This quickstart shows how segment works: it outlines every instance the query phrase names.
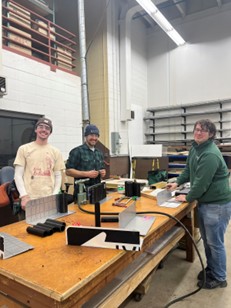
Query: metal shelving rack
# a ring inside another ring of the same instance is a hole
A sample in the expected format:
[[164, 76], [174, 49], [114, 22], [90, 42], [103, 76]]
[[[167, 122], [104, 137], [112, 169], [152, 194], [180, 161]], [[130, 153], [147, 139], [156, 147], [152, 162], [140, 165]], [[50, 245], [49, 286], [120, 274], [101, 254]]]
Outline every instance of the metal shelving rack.
[[217, 130], [217, 140], [222, 143], [230, 142], [231, 138], [231, 123], [230, 119], [231, 111], [231, 99], [227, 99], [225, 100], [220, 100], [183, 105], [179, 105], [171, 107], [148, 108], [147, 111], [148, 115], [143, 119], [147, 123], [146, 142], [148, 144], [186, 145], [192, 142], [193, 136], [192, 132], [193, 130], [193, 126], [196, 121], [203, 118], [209, 118], [216, 124]]
[[169, 162], [168, 167], [168, 177], [170, 178], [179, 176], [180, 174], [183, 170], [185, 168], [186, 162], [188, 155], [184, 155], [176, 154], [174, 155], [168, 155]]

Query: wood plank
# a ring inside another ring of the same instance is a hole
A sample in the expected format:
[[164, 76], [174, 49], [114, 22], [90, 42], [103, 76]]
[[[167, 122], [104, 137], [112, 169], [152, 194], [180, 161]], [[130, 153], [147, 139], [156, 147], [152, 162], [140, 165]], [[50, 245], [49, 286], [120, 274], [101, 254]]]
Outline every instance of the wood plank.
[[25, 307], [20, 304], [15, 302], [15, 300], [12, 300], [12, 299], [8, 297], [3, 294], [0, 293], [0, 307], [3, 308], [21, 308]]
[[134, 291], [136, 293], [143, 295], [147, 294], [148, 291], [153, 277], [158, 267], [157, 265], [152, 271], [138, 286]]

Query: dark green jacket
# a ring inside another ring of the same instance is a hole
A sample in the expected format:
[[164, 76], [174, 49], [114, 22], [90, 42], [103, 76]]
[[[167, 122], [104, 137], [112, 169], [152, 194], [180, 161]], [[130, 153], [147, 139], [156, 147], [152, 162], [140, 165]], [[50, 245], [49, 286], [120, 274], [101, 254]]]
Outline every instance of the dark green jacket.
[[216, 146], [212, 140], [209, 140], [199, 145], [194, 141], [186, 162], [186, 167], [182, 173], [177, 179], [177, 183], [180, 185], [186, 182], [190, 182], [191, 187], [186, 199], [189, 202], [196, 200], [200, 203], [226, 203], [231, 201], [231, 190], [229, 186], [229, 172], [225, 162], [221, 153], [217, 146]]

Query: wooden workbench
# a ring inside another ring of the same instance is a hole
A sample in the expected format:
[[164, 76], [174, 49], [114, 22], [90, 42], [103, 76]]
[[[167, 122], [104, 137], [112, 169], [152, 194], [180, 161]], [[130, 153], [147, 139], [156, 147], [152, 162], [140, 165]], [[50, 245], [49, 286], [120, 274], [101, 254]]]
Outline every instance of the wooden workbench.
[[[125, 185], [125, 181], [134, 181], [134, 180], [134, 179], [124, 178], [121, 178], [117, 179], [107, 179], [104, 181], [106, 184], [106, 188], [109, 189], [116, 189], [121, 185]], [[148, 183], [149, 182], [145, 179], [135, 179], [135, 180], [138, 183], [142, 183], [140, 184], [147, 185]]]
[[[177, 223], [173, 220], [161, 215], [155, 215], [156, 219], [150, 231], [144, 240], [141, 252], [127, 252], [118, 250], [77, 246], [67, 246], [65, 242], [65, 233], [55, 233], [51, 236], [42, 238], [28, 234], [26, 231], [27, 224], [23, 221], [0, 228], [0, 232], [6, 232], [29, 244], [33, 245], [35, 249], [6, 260], [0, 260], [0, 292], [17, 302], [19, 306], [15, 303], [15, 307], [21, 307], [19, 303], [33, 308], [40, 307], [80, 307], [106, 286], [111, 281], [118, 275], [123, 272], [126, 268], [141, 257], [145, 250], [149, 248], [169, 230]], [[188, 204], [184, 203], [179, 207], [175, 209], [159, 208], [155, 203], [155, 201], [142, 196], [137, 202], [137, 211], [161, 211], [172, 215], [183, 221], [193, 235], [193, 209], [196, 204]], [[71, 205], [69, 209], [77, 211], [73, 214], [59, 219], [66, 222], [69, 225], [78, 224], [90, 226], [94, 226], [94, 216], [81, 212], [76, 205]], [[101, 205], [101, 212], [118, 212], [123, 210], [123, 208], [115, 207], [111, 205], [116, 195], [111, 193], [109, 196], [110, 200]], [[186, 259], [192, 263], [194, 256], [193, 247], [186, 237]], [[117, 223], [105, 223], [101, 226], [108, 227], [116, 227]], [[94, 205], [85, 205], [84, 209], [94, 211]], [[159, 260], [152, 257], [153, 269]], [[141, 270], [143, 280], [148, 273]], [[125, 299], [132, 291], [125, 293]], [[162, 254], [162, 258], [168, 251]]]

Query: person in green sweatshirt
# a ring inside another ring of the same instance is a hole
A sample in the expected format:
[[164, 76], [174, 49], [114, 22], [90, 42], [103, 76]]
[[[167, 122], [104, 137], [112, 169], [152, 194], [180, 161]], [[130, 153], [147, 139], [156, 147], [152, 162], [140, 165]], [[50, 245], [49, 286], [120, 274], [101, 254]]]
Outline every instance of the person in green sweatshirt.
[[231, 189], [229, 185], [229, 171], [222, 155], [219, 149], [214, 142], [216, 134], [216, 127], [214, 123], [207, 119], [203, 119], [196, 122], [193, 129], [194, 140], [187, 159], [185, 168], [181, 175], [177, 178], [176, 182], [167, 184], [167, 189], [174, 190], [183, 183], [190, 182], [190, 192], [186, 195], [180, 195], [176, 197], [176, 201], [187, 202], [191, 202], [196, 200], [198, 204], [198, 219], [199, 227], [204, 246], [207, 264], [206, 269], [206, 281], [203, 286], [203, 270], [198, 275], [198, 286], [207, 289], [213, 289], [219, 287], [223, 288], [227, 286], [226, 275], [226, 254], [224, 242], [224, 237], [231, 215]]

